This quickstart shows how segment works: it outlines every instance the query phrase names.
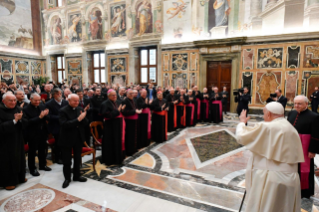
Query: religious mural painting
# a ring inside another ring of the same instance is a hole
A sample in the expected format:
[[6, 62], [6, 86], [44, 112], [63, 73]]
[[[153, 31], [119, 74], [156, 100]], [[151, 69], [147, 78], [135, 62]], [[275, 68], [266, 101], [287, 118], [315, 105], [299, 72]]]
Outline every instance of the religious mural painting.
[[299, 75], [299, 71], [288, 71], [287, 73], [286, 71], [285, 88], [285, 96], [287, 99], [287, 105], [289, 106], [293, 106], [293, 102], [294, 98], [297, 94], [298, 90], [298, 83]]
[[47, 69], [46, 62], [44, 62], [43, 65], [44, 75], [46, 75], [47, 74], [46, 69]]
[[12, 73], [12, 69], [13, 61], [8, 59], [0, 59], [0, 73], [2, 73], [7, 72]]
[[187, 74], [185, 73], [178, 73], [180, 74], [173, 73], [172, 76], [172, 85], [175, 89], [178, 85], [178, 87], [183, 88], [187, 88], [188, 84], [187, 86]]
[[212, 34], [213, 36], [216, 32], [218, 34], [223, 33], [224, 36], [227, 31], [226, 29], [228, 25], [229, 16], [231, 11], [230, 4], [230, 0], [210, 0], [208, 3], [208, 28], [208, 32]]
[[73, 75], [82, 74], [82, 60], [69, 60], [68, 62], [67, 60], [68, 73], [69, 75]]
[[16, 75], [16, 83], [19, 83], [21, 80], [25, 83], [29, 85], [30, 84], [30, 80], [29, 75]]
[[305, 68], [314, 68], [318, 67], [319, 63], [319, 45], [305, 45], [304, 50], [305, 53], [304, 58], [304, 64], [303, 64]]
[[62, 42], [63, 37], [62, 33], [61, 18], [58, 16], [54, 16], [56, 17], [52, 18], [50, 28], [50, 44], [52, 45], [61, 44]]
[[164, 73], [163, 76], [163, 88], [168, 88], [166, 87], [170, 86], [170, 78], [169, 73]]
[[71, 5], [79, 2], [81, 0], [67, 0], [67, 5]]
[[186, 53], [184, 54], [172, 54], [172, 71], [186, 71], [188, 68], [188, 54]]
[[[94, 81], [93, 76], [93, 69], [91, 65], [88, 65], [87, 69], [88, 73], [88, 83], [92, 83]], [[87, 55], [87, 64], [92, 64], [92, 52], [88, 52]]]
[[70, 86], [73, 85], [78, 85], [81, 89], [82, 85], [82, 75], [68, 75], [68, 83]]
[[110, 63], [111, 67], [110, 71], [113, 73], [120, 72], [126, 72], [126, 58], [110, 58]]
[[287, 57], [287, 68], [297, 68], [299, 67], [300, 55], [300, 51], [301, 47], [299, 46], [288, 46]]
[[32, 75], [40, 75], [42, 74], [41, 67], [41, 62], [37, 61], [32, 61], [31, 64], [31, 71]]
[[242, 66], [243, 70], [250, 70], [254, 69], [254, 49], [243, 49]]
[[171, 38], [182, 39], [184, 34], [191, 34], [192, 29], [191, 22], [191, 7], [190, 0], [168, 0], [170, 1], [165, 1], [163, 2], [164, 6], [164, 15], [163, 19], [164, 23], [164, 27], [165, 37]]
[[0, 19], [0, 45], [8, 46], [12, 47], [28, 49], [33, 49], [33, 30], [32, 25], [31, 4], [31, 0], [0, 0], [0, 8], [1, 6], [0, 14], [1, 18]]
[[191, 88], [195, 86], [197, 86], [197, 74], [195, 73], [190, 73], [189, 76], [189, 88]]
[[281, 76], [281, 72], [276, 72], [266, 71], [268, 72], [263, 72], [257, 73], [257, 80], [256, 103], [259, 104], [266, 104], [266, 100], [270, 97], [270, 93], [273, 93], [275, 90], [280, 88]]
[[316, 71], [304, 71], [302, 77], [303, 75], [302, 82], [302, 94], [307, 96], [310, 99], [311, 94], [314, 92], [315, 88], [315, 87], [319, 87], [319, 70], [314, 70]]
[[265, 48], [263, 49], [258, 49], [258, 55], [257, 68], [266, 69], [278, 68], [282, 68], [283, 54], [283, 48]]
[[170, 54], [168, 53], [164, 53], [163, 52], [162, 57], [163, 71], [169, 71], [170, 67]]
[[110, 22], [111, 26], [111, 36], [114, 37], [119, 37], [126, 36], [126, 4], [114, 4], [116, 5], [112, 5], [110, 9], [111, 18]]
[[80, 42], [82, 39], [82, 32], [81, 17], [81, 13], [79, 12], [77, 13], [75, 13], [69, 14], [68, 19], [68, 34], [69, 42]]
[[145, 34], [146, 33], [152, 33], [153, 31], [153, 21], [152, 6], [150, 0], [143, 0], [138, 2], [136, 8], [135, 29], [135, 34], [138, 34], [136, 35], [141, 36]]
[[101, 10], [98, 8], [93, 8], [90, 13], [89, 18], [89, 27], [88, 34], [90, 35], [90, 39], [93, 40], [102, 39], [103, 37], [103, 29], [102, 31], [103, 26], [102, 21], [102, 17], [101, 19], [102, 14]]
[[242, 87], [247, 87], [249, 89], [250, 93], [252, 93], [253, 83], [253, 72], [245, 72], [243, 73], [242, 74]]
[[113, 85], [117, 85], [118, 84], [123, 87], [127, 86], [126, 85], [126, 75], [112, 75], [110, 76], [111, 80], [111, 84]]
[[15, 61], [15, 73], [18, 74], [29, 74], [29, 62], [27, 61]]

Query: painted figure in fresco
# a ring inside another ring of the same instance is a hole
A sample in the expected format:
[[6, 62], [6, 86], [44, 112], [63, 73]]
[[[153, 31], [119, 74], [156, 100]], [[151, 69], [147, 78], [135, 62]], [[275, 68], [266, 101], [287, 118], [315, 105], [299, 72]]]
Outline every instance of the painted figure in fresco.
[[[92, 40], [100, 39], [102, 38], [101, 34], [102, 30], [102, 20], [100, 16], [101, 12], [99, 10], [95, 10], [93, 9], [89, 17], [90, 28], [91, 36]], [[100, 30], [100, 34], [99, 32]]]
[[122, 59], [117, 59], [112, 61], [112, 65], [111, 72], [125, 72], [124, 60]]
[[116, 7], [115, 7], [113, 12], [114, 16], [112, 20], [111, 19], [112, 23], [111, 30], [113, 38], [114, 37], [116, 37], [120, 35], [125, 34], [126, 29], [125, 18], [124, 11], [127, 9], [120, 6]]
[[121, 86], [125, 86], [125, 82], [126, 84], [125, 80], [125, 76], [123, 75], [118, 75], [111, 77], [113, 78], [112, 81], [112, 85], [116, 85], [119, 84]]
[[182, 18], [182, 15], [186, 12], [185, 9], [186, 9], [188, 4], [190, 3], [188, 2], [185, 3], [183, 0], [177, 0], [177, 2], [173, 2], [173, 7], [169, 8], [166, 12], [166, 13], [172, 15], [167, 19], [171, 19], [174, 18], [177, 14], [178, 16], [178, 18]]
[[144, 34], [149, 28], [151, 25], [152, 14], [151, 11], [151, 5], [148, 0], [144, 0], [139, 6], [137, 10], [137, 18], [139, 21], [139, 31], [138, 35], [140, 36]]
[[69, 38], [71, 42], [76, 42], [80, 40], [80, 35], [77, 30], [77, 25], [79, 24], [81, 17], [77, 15], [73, 15], [71, 18], [72, 25], [69, 27], [68, 32]]
[[224, 26], [228, 24], [228, 16], [230, 12], [230, 9], [228, 0], [215, 0], [214, 4], [215, 16], [215, 27]]
[[62, 39], [62, 33], [61, 20], [60, 18], [56, 18], [52, 26], [51, 27], [52, 44], [54, 45], [56, 44], [60, 44], [60, 43]]

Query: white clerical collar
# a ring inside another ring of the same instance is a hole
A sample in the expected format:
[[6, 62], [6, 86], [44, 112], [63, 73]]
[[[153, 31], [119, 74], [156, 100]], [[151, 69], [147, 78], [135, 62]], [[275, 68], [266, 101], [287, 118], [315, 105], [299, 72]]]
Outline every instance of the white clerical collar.
[[60, 106], [62, 103], [62, 99], [59, 103], [56, 99], [54, 99]]

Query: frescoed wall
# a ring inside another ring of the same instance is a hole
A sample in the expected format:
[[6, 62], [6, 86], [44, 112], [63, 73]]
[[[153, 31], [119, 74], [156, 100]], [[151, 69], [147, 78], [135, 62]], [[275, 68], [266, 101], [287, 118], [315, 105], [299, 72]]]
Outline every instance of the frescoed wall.
[[125, 54], [121, 55], [111, 55], [107, 57], [108, 61], [108, 73], [110, 85], [115, 85], [126, 86], [128, 81], [128, 67], [129, 55]]
[[67, 82], [68, 85], [71, 86], [75, 84], [79, 86], [80, 87], [82, 87], [83, 75], [82, 58], [66, 58], [66, 70], [65, 70]]

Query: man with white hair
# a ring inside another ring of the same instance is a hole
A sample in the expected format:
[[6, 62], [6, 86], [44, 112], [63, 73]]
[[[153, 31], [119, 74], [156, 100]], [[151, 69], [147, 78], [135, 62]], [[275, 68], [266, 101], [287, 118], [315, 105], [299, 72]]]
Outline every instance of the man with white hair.
[[46, 142], [48, 138], [47, 122], [47, 118], [49, 113], [49, 110], [45, 108], [45, 105], [41, 103], [41, 98], [39, 94], [33, 93], [30, 98], [32, 103], [23, 108], [24, 117], [28, 120], [28, 124], [25, 131], [25, 137], [28, 142], [29, 147], [28, 156], [28, 164], [29, 170], [31, 175], [36, 176], [40, 175], [35, 165], [35, 159], [36, 153], [38, 150], [39, 170], [51, 171], [51, 168], [47, 167], [46, 154], [47, 145]]
[[23, 113], [21, 108], [16, 105], [17, 101], [15, 96], [11, 93], [4, 93], [2, 103], [0, 103], [0, 133], [1, 137], [0, 148], [0, 187], [3, 187], [7, 190], [11, 190], [15, 189], [18, 184], [26, 182], [27, 180], [25, 177], [25, 163], [26, 165], [25, 157], [23, 136], [22, 132], [26, 125], [28, 121], [23, 118]]
[[73, 168], [73, 181], [85, 182], [88, 180], [80, 175], [81, 157], [82, 148], [85, 141], [85, 136], [86, 126], [88, 125], [88, 121], [86, 117], [87, 111], [85, 111], [89, 108], [82, 109], [79, 105], [79, 96], [75, 94], [69, 94], [68, 97], [68, 105], [62, 108], [59, 112], [60, 134], [59, 145], [61, 146], [63, 162], [63, 172], [65, 179], [62, 188], [68, 187], [71, 181], [71, 176], [72, 154], [74, 159]]
[[247, 110], [243, 110], [239, 118], [240, 122], [237, 127], [236, 132], [237, 142], [245, 146], [252, 154], [246, 168], [246, 184], [247, 199], [246, 212], [283, 211], [288, 212], [300, 212], [301, 209], [300, 182], [298, 171], [298, 163], [304, 162], [302, 147], [298, 133], [284, 117], [284, 108], [279, 102], [271, 102], [265, 106], [263, 110], [264, 116], [264, 122], [259, 122], [253, 127], [247, 127], [245, 126], [250, 117], [246, 117]]
[[294, 106], [295, 110], [290, 112], [288, 116], [288, 120], [295, 128], [299, 134], [301, 140], [305, 162], [299, 164], [299, 171], [301, 183], [301, 196], [306, 198], [310, 198], [310, 196], [314, 195], [315, 184], [314, 181], [314, 159], [315, 155], [319, 153], [319, 115], [313, 112], [308, 109], [308, 101], [307, 97], [303, 95], [295, 96], [294, 102]]

